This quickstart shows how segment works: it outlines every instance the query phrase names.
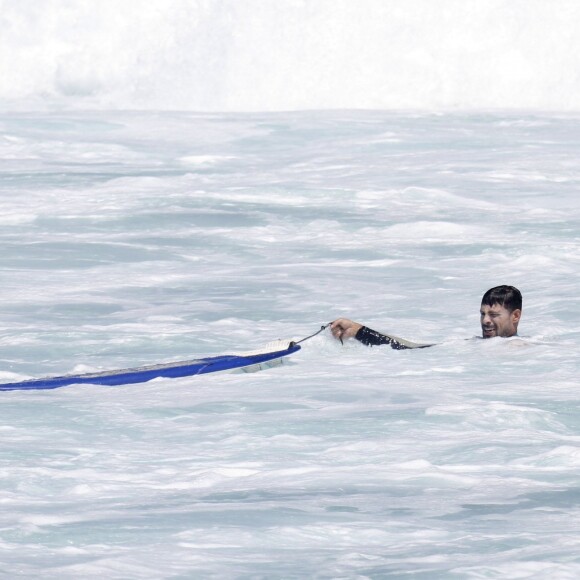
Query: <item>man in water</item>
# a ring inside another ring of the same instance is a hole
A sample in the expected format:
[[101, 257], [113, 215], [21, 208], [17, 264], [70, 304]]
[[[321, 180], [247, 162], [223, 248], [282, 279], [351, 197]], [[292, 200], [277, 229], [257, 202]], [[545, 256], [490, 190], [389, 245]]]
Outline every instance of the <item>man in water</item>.
[[[482, 338], [503, 337], [517, 336], [517, 328], [522, 314], [522, 297], [520, 292], [516, 287], [503, 285], [489, 289], [483, 296], [480, 311], [480, 320], [482, 331]], [[418, 344], [390, 335], [382, 334], [351, 320], [342, 318], [334, 321], [331, 325], [331, 331], [335, 338], [342, 340], [353, 337], [367, 346], [388, 345], [397, 350], [416, 348], [426, 348], [434, 344]]]

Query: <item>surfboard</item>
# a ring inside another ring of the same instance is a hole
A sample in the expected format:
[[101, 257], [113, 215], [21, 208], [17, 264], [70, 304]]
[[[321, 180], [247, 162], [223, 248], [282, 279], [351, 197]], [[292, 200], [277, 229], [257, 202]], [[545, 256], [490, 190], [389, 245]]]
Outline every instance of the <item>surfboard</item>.
[[236, 354], [232, 354], [168, 363], [107, 371], [49, 377], [0, 384], [0, 391], [53, 389], [78, 384], [87, 384], [109, 386], [116, 386], [147, 382], [156, 378], [176, 378], [238, 369], [248, 372], [259, 370], [280, 364], [283, 358], [298, 351], [301, 347], [297, 343], [286, 341], [273, 341], [260, 350]]

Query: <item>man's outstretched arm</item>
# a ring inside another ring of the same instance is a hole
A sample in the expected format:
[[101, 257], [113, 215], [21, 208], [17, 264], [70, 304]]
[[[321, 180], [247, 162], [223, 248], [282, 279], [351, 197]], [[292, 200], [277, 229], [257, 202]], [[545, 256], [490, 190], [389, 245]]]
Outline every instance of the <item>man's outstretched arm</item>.
[[380, 333], [351, 320], [342, 318], [334, 321], [331, 325], [331, 330], [334, 337], [341, 340], [347, 339], [353, 337], [367, 346], [389, 345], [392, 349], [399, 350], [421, 348], [435, 346], [431, 344], [422, 344], [416, 343], [397, 337]]

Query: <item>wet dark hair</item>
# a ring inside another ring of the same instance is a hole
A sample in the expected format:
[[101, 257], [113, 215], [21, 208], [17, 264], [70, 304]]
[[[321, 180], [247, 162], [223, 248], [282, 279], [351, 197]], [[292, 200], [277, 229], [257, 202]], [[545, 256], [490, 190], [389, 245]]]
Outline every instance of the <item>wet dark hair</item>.
[[522, 309], [522, 296], [520, 291], [512, 286], [502, 285], [490, 289], [485, 293], [482, 299], [482, 305], [492, 306], [496, 304], [504, 307], [511, 312], [517, 309]]

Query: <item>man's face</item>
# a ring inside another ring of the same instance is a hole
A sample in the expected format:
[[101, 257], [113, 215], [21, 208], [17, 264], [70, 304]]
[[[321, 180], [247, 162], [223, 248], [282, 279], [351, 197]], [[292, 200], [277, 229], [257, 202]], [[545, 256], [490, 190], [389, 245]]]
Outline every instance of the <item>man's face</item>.
[[482, 304], [480, 309], [482, 333], [483, 338], [502, 337], [509, 337], [517, 334], [517, 327], [521, 314], [521, 310], [517, 309], [511, 312], [503, 306], [496, 304], [491, 306]]

